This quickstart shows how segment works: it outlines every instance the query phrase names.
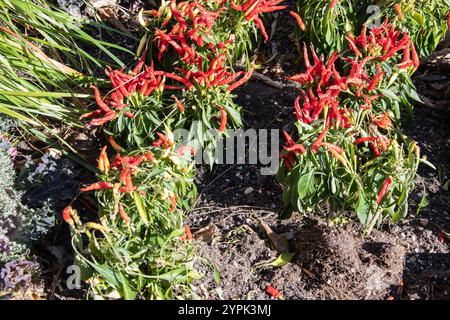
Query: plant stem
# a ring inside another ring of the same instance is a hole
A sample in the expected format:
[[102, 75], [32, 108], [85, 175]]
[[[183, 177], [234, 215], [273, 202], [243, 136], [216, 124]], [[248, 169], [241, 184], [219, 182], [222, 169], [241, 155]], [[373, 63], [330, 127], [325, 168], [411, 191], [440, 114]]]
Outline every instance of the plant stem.
[[367, 234], [365, 235], [370, 235], [371, 232], [380, 216], [382, 212], [382, 208], [378, 208], [378, 209], [375, 215], [372, 219], [365, 232]]

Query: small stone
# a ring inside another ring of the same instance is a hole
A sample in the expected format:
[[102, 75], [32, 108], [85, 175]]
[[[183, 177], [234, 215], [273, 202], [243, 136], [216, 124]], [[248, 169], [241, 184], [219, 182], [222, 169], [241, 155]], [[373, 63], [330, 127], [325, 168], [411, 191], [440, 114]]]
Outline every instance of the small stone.
[[245, 189], [244, 194], [247, 195], [253, 192], [255, 190], [251, 187], [247, 187], [249, 188]]
[[415, 263], [417, 259], [415, 256], [411, 256], [409, 259], [410, 264], [411, 263]]
[[70, 5], [67, 9], [67, 11], [71, 16], [76, 17], [82, 17], [80, 7], [76, 5]]
[[69, 1], [67, 0], [57, 0], [58, 5], [63, 8], [69, 5]]
[[428, 223], [428, 219], [422, 218], [420, 219], [419, 220], [420, 226], [421, 224], [424, 228]]

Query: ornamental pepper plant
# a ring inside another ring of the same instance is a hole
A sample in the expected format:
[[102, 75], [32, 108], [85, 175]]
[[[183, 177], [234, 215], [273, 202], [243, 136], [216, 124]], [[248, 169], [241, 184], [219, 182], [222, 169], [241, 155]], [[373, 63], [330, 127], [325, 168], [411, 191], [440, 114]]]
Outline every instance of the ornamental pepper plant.
[[[194, 130], [203, 134], [209, 129], [217, 129], [222, 133], [226, 128], [241, 127], [240, 108], [233, 101], [233, 91], [251, 78], [254, 66], [249, 64], [245, 70], [235, 71], [232, 66], [236, 36], [230, 32], [229, 10], [238, 10], [229, 8], [227, 1], [188, 1], [180, 3], [164, 0], [159, 10], [141, 11], [140, 17], [141, 23], [148, 31], [142, 39], [141, 59], [132, 70], [105, 70], [111, 85], [103, 96], [94, 88], [98, 109], [83, 116], [83, 118], [97, 117], [89, 123], [93, 125], [106, 125], [106, 131], [115, 136], [121, 135], [126, 141], [127, 148], [147, 147], [151, 141], [148, 137], [166, 122], [170, 122], [172, 129], [184, 128]], [[253, 5], [256, 11], [251, 14], [255, 20], [259, 14], [280, 8], [269, 3], [258, 2]], [[194, 121], [198, 121], [202, 124], [200, 130], [191, 126]], [[209, 138], [200, 136], [201, 142]]]
[[292, 14], [296, 19], [298, 26], [297, 31], [300, 40], [306, 41], [314, 45], [320, 51], [330, 54], [336, 50], [348, 49], [348, 43], [345, 38], [348, 32], [359, 33], [365, 25], [369, 27], [377, 26], [386, 19], [398, 22], [398, 26], [409, 33], [413, 42], [416, 46], [420, 57], [426, 57], [435, 49], [441, 40], [443, 40], [448, 29], [447, 20], [450, 4], [449, 0], [437, 0], [427, 1], [423, 0], [407, 1], [402, 0], [384, 1], [324, 0], [317, 1], [298, 1], [298, 12]]
[[381, 8], [380, 14], [372, 16], [369, 22], [373, 22], [376, 19], [396, 19], [399, 26], [403, 29], [407, 30], [417, 48], [420, 57], [427, 57], [433, 52], [444, 38], [447, 30], [449, 30], [447, 17], [450, 12], [450, 0], [433, 0], [429, 1], [419, 0], [410, 1], [400, 0], [394, 1], [376, 1], [375, 5], [379, 4]]
[[[351, 50], [341, 54], [335, 51], [327, 61], [312, 49], [312, 62], [305, 44], [304, 49], [304, 59], [306, 71], [288, 78], [301, 85], [300, 93], [295, 102], [294, 109], [296, 118], [297, 140], [285, 131], [286, 144], [281, 155], [283, 165], [278, 174], [279, 181], [283, 184], [284, 217], [288, 217], [294, 211], [313, 212], [325, 203], [332, 212], [344, 210], [354, 211], [369, 232], [373, 227], [388, 218], [392, 221], [398, 221], [406, 215], [408, 194], [412, 189], [418, 164], [421, 160], [418, 147], [404, 136], [399, 128], [401, 112], [400, 105], [401, 99], [406, 101], [416, 94], [412, 83], [405, 89], [405, 80], [418, 66], [417, 52], [407, 33], [400, 32], [395, 25], [385, 21], [381, 27], [375, 28], [356, 37], [349, 33], [346, 37]], [[392, 187], [379, 197], [379, 191], [388, 177]], [[395, 79], [401, 79], [402, 86], [395, 84]], [[389, 46], [384, 43], [390, 41]]]
[[99, 181], [82, 188], [81, 192], [95, 192], [99, 205], [98, 220], [85, 222], [72, 207], [66, 207], [62, 216], [71, 227], [78, 263], [84, 270], [83, 274], [96, 297], [122, 297], [126, 299], [133, 299], [137, 297], [152, 299], [173, 299], [178, 295], [187, 294], [185, 285], [198, 276], [192, 265], [192, 247], [189, 240], [184, 239], [187, 228], [184, 224], [183, 210], [191, 207], [197, 193], [193, 181], [194, 171], [190, 153], [176, 150], [169, 131], [159, 136], [165, 140], [161, 147], [153, 147], [143, 153], [137, 152], [126, 154], [119, 152], [109, 160], [104, 146], [98, 160], [98, 166], [101, 173], [98, 177]]
[[280, 1], [249, 1], [235, 2], [223, 1], [163, 1], [158, 10], [140, 11], [138, 19], [146, 31], [138, 49], [139, 60], [133, 68], [113, 69], [109, 67], [105, 70], [106, 80], [100, 79], [89, 86], [93, 94], [95, 108], [81, 116], [88, 126], [102, 128], [107, 135], [111, 146], [117, 153], [114, 157], [109, 157], [107, 147], [103, 147], [98, 160], [99, 181], [81, 188], [80, 192], [94, 192], [99, 204], [98, 218], [93, 221], [85, 221], [71, 205], [63, 211], [63, 218], [71, 227], [77, 262], [83, 269], [83, 274], [96, 298], [133, 298], [167, 299], [189, 297], [189, 282], [199, 276], [193, 267], [192, 234], [183, 213], [192, 207], [196, 194], [194, 179], [194, 163], [191, 159], [196, 150], [175, 140], [172, 130], [183, 128], [199, 134], [200, 144], [207, 150], [206, 140], [214, 142], [214, 137], [207, 136], [208, 129], [215, 129], [223, 135], [227, 128], [241, 126], [240, 109], [233, 101], [233, 91], [250, 79], [255, 66], [248, 62], [237, 72], [232, 64], [237, 60], [249, 60], [247, 53], [250, 43], [250, 30], [256, 28], [266, 33], [259, 15], [285, 8], [277, 5]]

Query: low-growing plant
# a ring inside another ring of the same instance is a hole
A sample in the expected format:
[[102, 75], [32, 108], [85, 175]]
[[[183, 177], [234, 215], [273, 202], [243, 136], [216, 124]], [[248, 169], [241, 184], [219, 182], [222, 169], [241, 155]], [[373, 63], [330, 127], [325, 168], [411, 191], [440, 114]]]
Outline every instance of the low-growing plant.
[[44, 284], [41, 276], [42, 270], [38, 262], [34, 259], [27, 260], [24, 257], [11, 261], [5, 264], [3, 268], [0, 268], [0, 299], [25, 300], [36, 300], [43, 299], [45, 295], [44, 292]]
[[15, 181], [16, 183], [16, 176], [10, 156], [2, 149], [0, 149], [0, 247], [0, 264], [20, 258], [26, 257], [29, 252], [29, 248], [33, 241], [37, 240], [48, 232], [52, 221], [48, 215], [48, 211], [45, 205], [39, 209], [32, 209], [22, 204], [22, 193], [16, 190]]
[[[334, 52], [325, 64], [323, 56], [319, 57], [312, 51], [314, 62], [310, 63], [306, 46], [304, 48], [305, 72], [288, 78], [301, 84], [303, 88], [295, 103], [296, 127], [300, 138], [296, 141], [285, 131], [287, 143], [281, 157], [284, 165], [277, 176], [285, 187], [283, 197], [285, 218], [297, 210], [303, 213], [315, 211], [323, 204], [327, 204], [331, 211], [349, 210], [355, 212], [368, 231], [388, 218], [395, 222], [406, 216], [408, 194], [412, 189], [418, 165], [421, 160], [417, 145], [404, 137], [399, 126], [401, 113], [400, 102], [418, 96], [408, 76], [419, 66], [418, 56], [408, 34], [397, 31], [394, 24], [386, 23], [366, 33], [365, 29], [356, 39], [348, 33], [347, 40], [352, 53], [341, 54]], [[394, 84], [399, 77], [403, 78], [400, 84]]]
[[[247, 25], [252, 21], [258, 21], [261, 13], [275, 11], [285, 7], [276, 5], [281, 1], [249, 1], [239, 4], [227, 1], [190, 1], [179, 3], [172, 1], [164, 1], [159, 10], [141, 11], [139, 19], [148, 32], [142, 39], [138, 53], [142, 55], [141, 60], [131, 71], [107, 69], [107, 74], [111, 85], [103, 97], [95, 87], [96, 99], [99, 110], [83, 115], [82, 118], [95, 117], [89, 124], [96, 125], [104, 125], [107, 133], [125, 141], [127, 148], [146, 147], [152, 144], [150, 137], [164, 124], [169, 124], [172, 129], [184, 128], [196, 133], [201, 142], [215, 140], [206, 136], [211, 128], [223, 133], [227, 127], [241, 127], [240, 107], [233, 102], [233, 91], [249, 79], [253, 71], [253, 65], [247, 65], [247, 70], [234, 72], [233, 65], [237, 38], [231, 27], [234, 15], [233, 11], [239, 11], [243, 15], [240, 23]], [[247, 12], [249, 8], [242, 12], [249, 5], [253, 11]], [[261, 30], [263, 25], [256, 22]]]
[[[154, 147], [144, 153], [136, 152], [126, 155], [119, 153], [115, 156], [114, 161], [110, 163], [104, 146], [98, 161], [98, 167], [101, 172], [100, 181], [81, 189], [82, 192], [95, 191], [100, 207], [98, 221], [83, 223], [77, 212], [69, 206], [63, 212], [63, 219], [70, 224], [74, 236], [73, 240], [79, 264], [84, 267], [84, 276], [90, 284], [95, 296], [102, 297], [133, 299], [137, 296], [150, 299], [171, 299], [175, 297], [186, 297], [189, 293], [186, 286], [198, 276], [193, 267], [191, 237], [189, 228], [183, 224], [184, 216], [182, 210], [191, 207], [195, 198], [196, 190], [193, 181], [194, 170], [191, 153], [185, 148], [176, 149], [170, 130], [164, 135], [160, 134], [161, 147]], [[84, 244], [81, 235], [87, 236], [88, 242]]]
[[427, 57], [433, 52], [444, 38], [449, 28], [447, 18], [450, 11], [450, 0], [433, 0], [429, 1], [419, 0], [412, 1], [398, 0], [396, 1], [378, 1], [373, 4], [375, 5], [379, 4], [381, 9], [380, 14], [371, 16], [367, 23], [372, 23], [378, 19], [382, 21], [387, 18], [391, 20], [396, 19], [398, 26], [407, 31], [410, 35], [412, 40], [416, 46], [420, 57]]
[[421, 57], [426, 57], [436, 48], [440, 41], [444, 39], [448, 27], [446, 18], [449, 11], [450, 2], [446, 0], [426, 1], [422, 0], [410, 1], [384, 1], [322, 0], [316, 1], [298, 1], [298, 13], [291, 13], [297, 20], [299, 27], [297, 31], [300, 40], [313, 44], [318, 51], [330, 54], [336, 50], [340, 51], [349, 48], [345, 36], [349, 33], [360, 33], [364, 25], [369, 26], [376, 26], [386, 19], [392, 21], [397, 20], [398, 26], [408, 32]]

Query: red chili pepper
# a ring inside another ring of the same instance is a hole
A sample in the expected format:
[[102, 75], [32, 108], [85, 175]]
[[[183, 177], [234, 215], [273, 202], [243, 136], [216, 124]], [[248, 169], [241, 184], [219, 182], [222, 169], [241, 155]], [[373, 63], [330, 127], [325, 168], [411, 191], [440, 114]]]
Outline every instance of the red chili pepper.
[[227, 122], [227, 113], [222, 106], [220, 109], [220, 119], [219, 132], [223, 132], [225, 130]]
[[133, 76], [134, 75], [138, 74], [141, 70], [145, 62], [145, 57], [146, 53], [145, 50], [141, 57], [138, 63], [132, 71]]
[[323, 141], [328, 131], [329, 127], [327, 126], [318, 137], [314, 143], [312, 145], [312, 149], [313, 153], [316, 153], [319, 149], [319, 148]]
[[98, 161], [98, 169], [103, 173], [108, 172], [110, 168], [110, 163], [106, 152], [107, 146], [104, 146], [101, 151], [100, 154]]
[[372, 119], [374, 123], [378, 126], [383, 129], [385, 129], [389, 128], [392, 124], [391, 120], [390, 119], [388, 114], [386, 113], [384, 113], [381, 118], [381, 119], [374, 118]]
[[108, 136], [108, 140], [111, 145], [117, 152], [121, 152], [122, 151], [122, 147], [118, 144], [112, 136]]
[[383, 183], [377, 197], [377, 205], [379, 205], [389, 190], [392, 183], [393, 182], [391, 177], [389, 176]]
[[130, 167], [126, 167], [124, 168], [120, 175], [120, 180], [125, 186], [120, 188], [119, 191], [124, 193], [128, 193], [133, 191], [137, 188], [133, 185], [131, 174], [132, 176], [131, 170], [130, 172]]
[[124, 115], [129, 118], [133, 119], [135, 116], [133, 113], [129, 112], [125, 112]]
[[411, 60], [407, 60], [409, 61], [405, 61], [397, 65], [398, 68], [400, 69], [404, 69], [408, 68], [412, 66], [414, 66], [414, 62]]
[[395, 3], [394, 6], [394, 7], [401, 21], [404, 21], [404, 18], [403, 13], [401, 7], [399, 3]]
[[292, 153], [288, 153], [284, 155], [279, 158], [284, 161], [283, 163], [287, 170], [291, 170], [293, 167], [295, 163], [295, 159]]
[[71, 206], [67, 206], [63, 211], [62, 213], [62, 217], [64, 221], [70, 224], [73, 224], [73, 219], [72, 221], [71, 214], [72, 210], [73, 210]]
[[186, 223], [185, 225], [185, 234], [187, 238], [188, 241], [191, 241], [192, 239], [192, 234], [190, 229], [188, 225]]
[[163, 140], [161, 139], [159, 139], [155, 141], [152, 143], [153, 148], [154, 147], [159, 147], [163, 144]]
[[355, 43], [355, 41], [353, 35], [351, 33], [347, 33], [345, 37], [347, 40], [350, 48], [357, 56], [361, 56], [362, 55], [358, 48], [357, 47]]
[[410, 61], [411, 45], [412, 44], [408, 43], [407, 47], [404, 48], [403, 53], [403, 62], [405, 62]]
[[162, 142], [162, 144], [166, 150], [167, 149], [170, 147], [170, 142], [165, 135], [159, 132], [157, 132], [158, 137], [159, 137]]
[[232, 91], [243, 84], [249, 80], [253, 73], [254, 69], [254, 65], [252, 65], [249, 71], [239, 80], [228, 87], [227, 89], [230, 93]]
[[368, 26], [364, 25], [361, 32], [360, 36], [358, 37], [358, 41], [364, 49], [367, 49], [367, 27]]
[[342, 155], [344, 152], [344, 150], [340, 147], [334, 144], [325, 142], [323, 142], [322, 141], [321, 146], [325, 146], [327, 149], [331, 149], [335, 150], [338, 154]]
[[185, 109], [182, 103], [180, 102], [176, 96], [173, 96], [173, 97], [175, 100], [178, 108], [181, 113], [184, 113], [185, 111]]
[[104, 117], [97, 119], [95, 119], [90, 122], [91, 125], [98, 125], [100, 126], [116, 118], [117, 116], [117, 115], [114, 111], [110, 110]]
[[370, 142], [370, 146], [371, 146], [374, 153], [375, 157], [377, 157], [381, 156], [381, 154], [378, 147], [376, 143], [372, 142]]
[[84, 192], [93, 191], [105, 189], [113, 189], [114, 186], [111, 183], [107, 182], [97, 182], [85, 187], [80, 189], [81, 192]]
[[380, 64], [377, 64], [377, 73], [369, 84], [369, 85], [367, 88], [367, 89], [369, 92], [373, 91], [380, 81], [381, 81], [384, 74], [383, 72]]
[[227, 76], [228, 77], [222, 77], [224, 78], [217, 82], [217, 85], [220, 86], [226, 85], [230, 83], [236, 79], [238, 77], [246, 73], [242, 71], [238, 72], [235, 73], [235, 74]]
[[155, 161], [155, 159], [150, 151], [147, 151], [145, 156], [148, 161], [153, 162]]
[[381, 138], [379, 137], [364, 137], [356, 139], [353, 143], [356, 145], [368, 142], [378, 141]]
[[446, 237], [444, 233], [443, 234], [442, 230], [439, 230], [438, 233], [438, 240], [443, 243], [446, 241]]
[[308, 71], [311, 67], [311, 64], [309, 60], [309, 57], [307, 47], [305, 41], [303, 44], [303, 48], [304, 62], [306, 68]]
[[104, 102], [97, 87], [92, 84], [90, 84], [90, 89], [91, 87], [94, 91], [94, 94], [96, 102], [99, 107], [102, 111], [106, 113], [110, 111], [110, 109], [108, 105]]
[[272, 286], [271, 285], [267, 285], [266, 288], [266, 292], [273, 297], [277, 299], [280, 299], [282, 296], [281, 292], [276, 289]]
[[284, 130], [283, 129], [283, 133], [285, 138], [287, 142], [287, 144], [289, 147], [295, 145], [295, 142], [289, 134]]
[[96, 117], [102, 114], [102, 110], [100, 109], [98, 109], [94, 111], [89, 113], [86, 113], [80, 116], [79, 120], [81, 120], [87, 118], [91, 118]]
[[121, 218], [127, 226], [128, 225], [130, 224], [130, 219], [128, 215], [125, 211], [121, 202], [119, 205], [119, 213]]
[[337, 3], [337, 0], [331, 0], [330, 3], [330, 7], [329, 5], [330, 10], [333, 10], [335, 7]]
[[302, 31], [306, 32], [306, 27], [301, 17], [298, 13], [291, 11], [290, 10], [290, 15], [295, 18], [298, 25]]
[[174, 194], [172, 195], [171, 196], [170, 194], [169, 199], [171, 203], [171, 206], [169, 210], [172, 212], [176, 209], [177, 203], [176, 195]]
[[306, 154], [306, 150], [305, 147], [301, 144], [295, 144], [289, 147], [284, 147], [286, 151], [291, 152], [297, 153], [299, 152], [303, 154], [303, 155]]
[[113, 91], [115, 92], [111, 93], [111, 98], [117, 107], [118, 106], [122, 106], [123, 104], [123, 95], [118, 91]]
[[411, 58], [413, 62], [413, 65], [415, 69], [418, 69], [420, 65], [420, 59], [416, 50], [414, 43], [411, 43]]
[[335, 146], [331, 144], [321, 144], [325, 146], [326, 146], [327, 149], [333, 156], [335, 158], [345, 165], [347, 165], [347, 161], [344, 157], [343, 155], [343, 151], [341, 148], [342, 152], [342, 153], [338, 151], [340, 149], [336, 149], [337, 146]]
[[253, 21], [258, 29], [259, 29], [263, 36], [266, 43], [268, 41], [269, 37], [265, 29], [264, 25], [262, 21], [259, 17], [255, 17], [254, 16]]
[[141, 155], [137, 156], [125, 156], [122, 158], [121, 159], [122, 163], [126, 164], [131, 168], [135, 168], [141, 164], [144, 161], [145, 157], [144, 155]]
[[449, 10], [447, 17], [447, 25], [449, 31], [450, 29], [450, 12]]

